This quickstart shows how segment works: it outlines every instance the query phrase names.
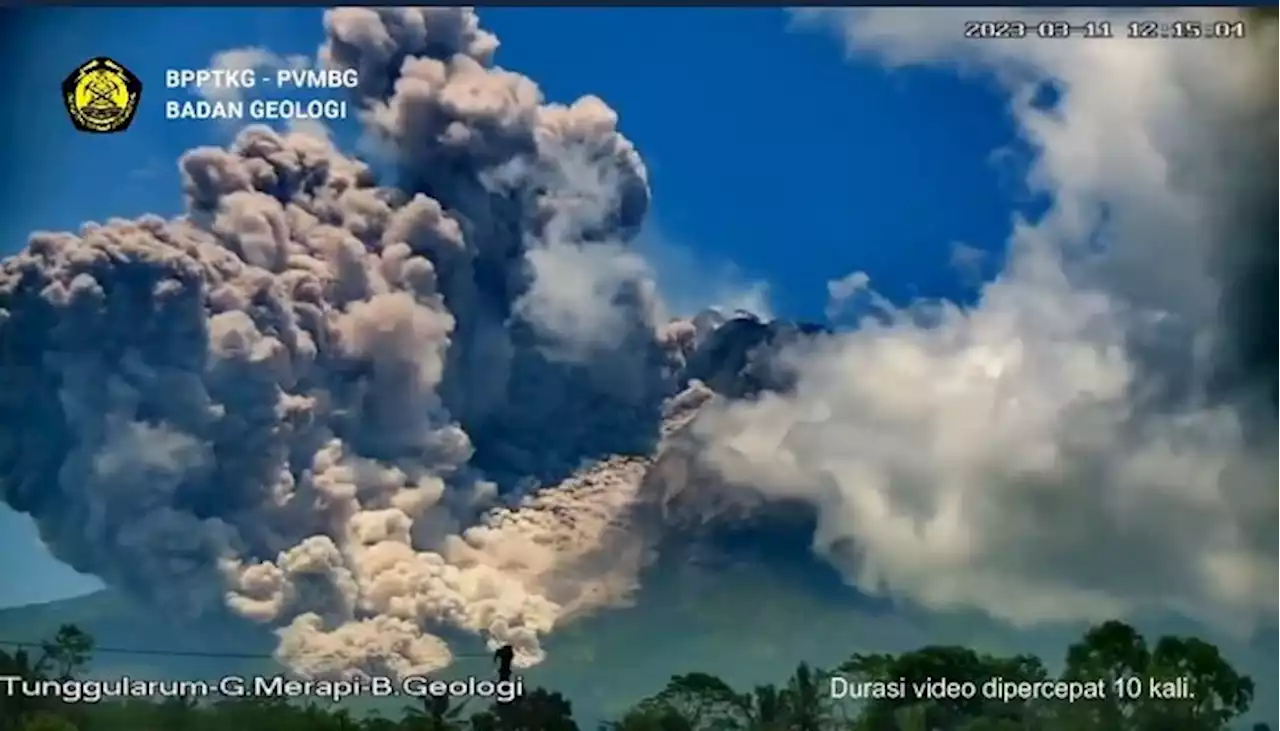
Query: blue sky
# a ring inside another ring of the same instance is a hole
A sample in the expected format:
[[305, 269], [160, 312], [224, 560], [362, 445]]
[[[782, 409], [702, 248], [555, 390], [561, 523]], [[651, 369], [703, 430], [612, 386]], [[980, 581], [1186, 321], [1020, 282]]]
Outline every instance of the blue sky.
[[[1012, 208], [1024, 203], [1015, 175], [993, 154], [1014, 142], [998, 91], [983, 82], [925, 70], [887, 71], [847, 59], [835, 38], [793, 29], [781, 9], [547, 9], [485, 9], [481, 19], [502, 41], [498, 63], [535, 79], [552, 102], [595, 93], [619, 112], [621, 129], [638, 147], [652, 174], [654, 235], [708, 263], [734, 263], [744, 280], [767, 280], [775, 312], [784, 316], [820, 318], [828, 280], [858, 269], [869, 272], [877, 289], [897, 300], [918, 296], [966, 297], [967, 290], [949, 260], [955, 241], [987, 250], [1005, 240]], [[313, 53], [321, 39], [320, 9], [35, 9], [7, 27], [12, 38], [0, 54], [25, 70], [9, 78], [25, 116], [0, 118], [1, 156], [24, 175], [11, 183], [3, 225], [3, 254], [18, 249], [31, 229], [75, 229], [81, 221], [148, 213], [177, 214], [181, 204], [175, 160], [185, 148], [226, 141], [226, 131], [211, 123], [164, 121], [161, 102], [184, 93], [162, 88], [165, 68], [202, 68], [218, 50], [259, 45], [281, 54]], [[62, 78], [85, 59], [105, 54], [123, 62], [144, 80], [143, 101], [134, 126], [124, 134], [102, 137], [77, 134], [67, 120], [56, 91]], [[48, 600], [84, 591], [94, 583], [52, 562], [20, 516], [0, 508], [0, 606]]]

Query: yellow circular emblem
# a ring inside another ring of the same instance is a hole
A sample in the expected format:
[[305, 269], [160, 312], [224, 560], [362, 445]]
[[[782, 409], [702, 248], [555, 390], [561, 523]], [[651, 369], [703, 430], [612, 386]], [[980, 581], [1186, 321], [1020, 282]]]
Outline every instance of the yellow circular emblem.
[[69, 76], [64, 83], [65, 104], [74, 124], [80, 131], [104, 133], [120, 131], [128, 127], [133, 119], [141, 89], [140, 81], [119, 63], [101, 56], [87, 62]]

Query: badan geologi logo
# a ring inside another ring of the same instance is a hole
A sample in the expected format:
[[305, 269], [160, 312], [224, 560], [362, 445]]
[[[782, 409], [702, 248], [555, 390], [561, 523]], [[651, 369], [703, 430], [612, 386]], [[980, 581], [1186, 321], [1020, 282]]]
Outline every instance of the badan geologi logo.
[[107, 57], [98, 57], [87, 61], [69, 75], [61, 84], [64, 102], [73, 124], [79, 131], [91, 133], [114, 133], [127, 129], [134, 119], [142, 89], [141, 81], [123, 65]]

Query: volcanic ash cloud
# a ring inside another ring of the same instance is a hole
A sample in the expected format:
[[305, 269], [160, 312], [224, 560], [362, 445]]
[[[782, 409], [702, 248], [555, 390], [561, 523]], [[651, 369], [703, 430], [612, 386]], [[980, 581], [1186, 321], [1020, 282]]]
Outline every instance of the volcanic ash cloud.
[[[863, 592], [899, 596], [935, 609], [976, 609], [1019, 624], [1173, 612], [1205, 620], [1235, 633], [1273, 624], [1276, 616], [1276, 173], [1275, 24], [1247, 19], [1251, 41], [1187, 46], [1175, 42], [968, 42], [954, 34], [965, 13], [936, 10], [853, 9], [803, 12], [801, 17], [836, 30], [853, 57], [890, 66], [925, 65], [989, 74], [1007, 90], [1010, 114], [1033, 155], [1026, 184], [1053, 202], [1035, 222], [1014, 217], [1004, 269], [968, 308], [935, 301], [898, 309], [871, 294], [865, 275], [832, 282], [833, 300], [870, 294], [877, 318], [790, 358], [797, 376], [794, 390], [752, 401], [722, 403], [695, 424], [704, 457], [729, 481], [773, 497], [806, 500], [819, 516], [815, 545]], [[1049, 110], [1036, 102], [1046, 84], [1059, 92]], [[1132, 17], [1117, 12], [1109, 20], [1120, 30]], [[1048, 16], [1027, 10], [1029, 23]]]
[[[542, 659], [538, 638], [567, 613], [621, 598], [631, 580], [586, 557], [608, 532], [629, 491], [566, 487], [551, 498], [499, 498], [498, 493], [569, 475], [585, 458], [650, 449], [658, 434], [664, 373], [654, 340], [649, 275], [624, 249], [648, 207], [645, 168], [603, 101], [589, 97], [568, 106], [546, 105], [533, 81], [490, 64], [497, 42], [466, 8], [358, 9], [327, 12], [323, 62], [360, 68], [365, 119], [401, 171], [398, 189], [375, 187], [368, 168], [317, 138], [248, 127], [229, 149], [191, 149], [180, 161], [189, 212], [180, 219], [113, 220], [72, 234], [38, 234], [0, 269], [0, 471], [6, 503], [32, 516], [56, 557], [138, 595], [195, 612], [224, 605], [244, 617], [282, 627], [281, 658], [306, 675], [427, 672], [449, 664], [450, 649], [433, 631], [452, 628], [516, 646], [522, 665]], [[586, 295], [559, 286], [566, 275], [590, 282]], [[605, 479], [628, 483], [624, 468]]]

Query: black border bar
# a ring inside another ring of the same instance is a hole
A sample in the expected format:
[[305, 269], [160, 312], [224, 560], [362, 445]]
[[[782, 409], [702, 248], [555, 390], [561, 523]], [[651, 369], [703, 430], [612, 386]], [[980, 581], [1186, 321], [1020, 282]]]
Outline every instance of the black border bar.
[[[798, 4], [780, 3], [775, 0], [700, 0], [696, 3], [685, 0], [625, 0], [618, 2], [595, 0], [560, 0], [554, 3], [543, 0], [491, 0], [477, 4], [481, 7], [588, 7], [597, 8], [620, 7], [916, 7], [998, 7], [1061, 8], [1077, 7], [1094, 8], [1110, 7], [1121, 8], [1213, 8], [1278, 7], [1275, 2], [1202, 1], [1190, 4], [1173, 2], [1164, 3], [1136, 2], [1129, 0], [1088, 0], [1067, 3], [1044, 0], [992, 0], [979, 4], [969, 0], [899, 0], [893, 3], [882, 0], [810, 0]], [[263, 8], [309, 6], [326, 7], [337, 5], [376, 6], [409, 4], [372, 0], [356, 0], [352, 2], [318, 2], [314, 0], [223, 0], [216, 2], [193, 0], [0, 0], [0, 10], [14, 8], [30, 10], [46, 7], [259, 7]], [[454, 5], [450, 3], [424, 2], [413, 5]]]

